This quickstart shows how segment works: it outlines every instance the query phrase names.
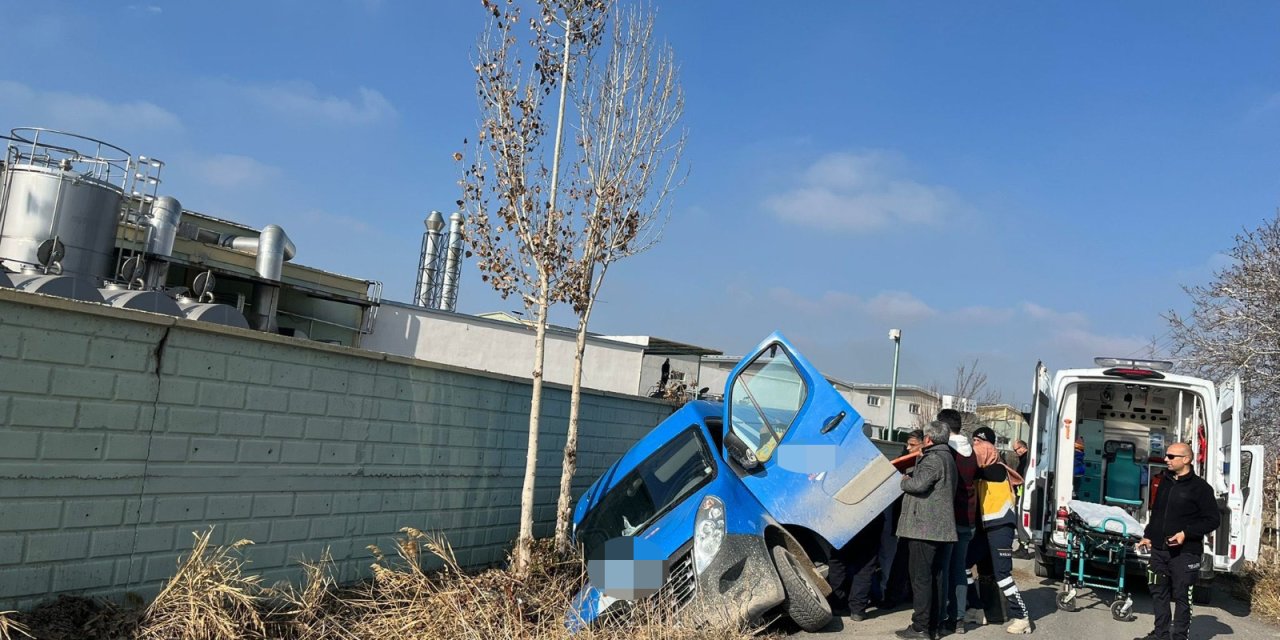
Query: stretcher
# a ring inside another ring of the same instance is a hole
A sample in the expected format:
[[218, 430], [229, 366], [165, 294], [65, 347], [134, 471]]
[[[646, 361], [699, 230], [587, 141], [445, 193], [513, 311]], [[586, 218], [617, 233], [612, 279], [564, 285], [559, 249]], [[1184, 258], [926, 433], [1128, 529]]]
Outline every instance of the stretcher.
[[1077, 592], [1082, 587], [1092, 588], [1094, 592], [1109, 591], [1113, 593], [1110, 608], [1113, 618], [1119, 621], [1131, 621], [1136, 618], [1133, 614], [1133, 601], [1126, 587], [1126, 574], [1129, 555], [1141, 537], [1142, 527], [1133, 517], [1120, 508], [1073, 500], [1068, 504], [1067, 531], [1067, 554], [1063, 585], [1057, 597], [1058, 609], [1075, 612]]

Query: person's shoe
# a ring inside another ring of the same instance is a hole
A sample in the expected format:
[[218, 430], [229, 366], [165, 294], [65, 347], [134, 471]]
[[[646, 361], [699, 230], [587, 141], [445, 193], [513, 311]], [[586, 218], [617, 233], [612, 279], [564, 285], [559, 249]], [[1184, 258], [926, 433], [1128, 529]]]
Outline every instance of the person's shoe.
[[1141, 637], [1134, 638], [1134, 640], [1169, 640], [1153, 632]]
[[1006, 629], [1007, 633], [1012, 634], [1029, 634], [1033, 632], [1033, 628], [1032, 624], [1028, 618], [1021, 618], [1013, 621]]
[[897, 637], [909, 640], [933, 640], [932, 636], [928, 632], [915, 629], [912, 625], [907, 628], [894, 633]]
[[964, 622], [974, 624], [978, 626], [984, 625], [987, 623], [984, 610], [979, 609], [968, 609], [965, 614]]
[[967, 634], [966, 621], [962, 620], [954, 624], [953, 631], [956, 634]]
[[853, 622], [861, 622], [865, 620], [866, 616], [865, 612], [851, 612], [848, 617]]

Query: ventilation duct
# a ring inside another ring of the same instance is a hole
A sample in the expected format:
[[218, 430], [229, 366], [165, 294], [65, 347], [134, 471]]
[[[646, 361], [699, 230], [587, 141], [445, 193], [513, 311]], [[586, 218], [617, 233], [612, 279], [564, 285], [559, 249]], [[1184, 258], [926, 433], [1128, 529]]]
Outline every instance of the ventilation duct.
[[[260, 278], [276, 283], [280, 281], [284, 261], [292, 259], [296, 253], [296, 247], [279, 225], [266, 225], [257, 237], [228, 235], [222, 239], [221, 245], [237, 250], [256, 255], [255, 271]], [[279, 297], [279, 285], [255, 282], [253, 286], [252, 299], [253, 312], [251, 316], [253, 328], [274, 333], [279, 329], [275, 318]]]
[[148, 258], [156, 257], [161, 259], [149, 259], [146, 268], [145, 282], [147, 288], [159, 288], [165, 286], [169, 262], [166, 260], [171, 256], [181, 216], [182, 208], [178, 200], [169, 196], [160, 196], [152, 202], [149, 216], [146, 221], [148, 232], [146, 246]]

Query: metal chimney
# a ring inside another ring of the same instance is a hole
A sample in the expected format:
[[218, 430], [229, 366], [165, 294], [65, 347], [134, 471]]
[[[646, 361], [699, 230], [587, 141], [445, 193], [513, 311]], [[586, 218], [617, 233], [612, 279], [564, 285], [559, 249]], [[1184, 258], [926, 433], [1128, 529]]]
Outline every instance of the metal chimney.
[[424, 223], [426, 230], [423, 236], [415, 295], [415, 304], [429, 308], [438, 308], [442, 281], [442, 265], [443, 253], [441, 249], [442, 231], [444, 227], [444, 220], [440, 211], [432, 211]]
[[464, 218], [461, 213], [455, 212], [450, 217], [450, 226], [445, 257], [445, 263], [439, 308], [449, 311], [456, 311], [458, 279], [460, 275], [463, 238], [462, 230]]

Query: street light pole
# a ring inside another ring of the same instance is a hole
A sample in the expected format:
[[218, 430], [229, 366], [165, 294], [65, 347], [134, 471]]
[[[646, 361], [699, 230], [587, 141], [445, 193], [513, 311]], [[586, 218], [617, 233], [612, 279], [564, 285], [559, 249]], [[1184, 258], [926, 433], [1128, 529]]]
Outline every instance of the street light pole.
[[889, 425], [889, 439], [891, 442], [895, 433], [894, 429], [896, 406], [896, 394], [898, 378], [899, 353], [900, 351], [901, 333], [901, 329], [891, 329], [889, 332], [889, 337], [895, 344], [891, 391]]

